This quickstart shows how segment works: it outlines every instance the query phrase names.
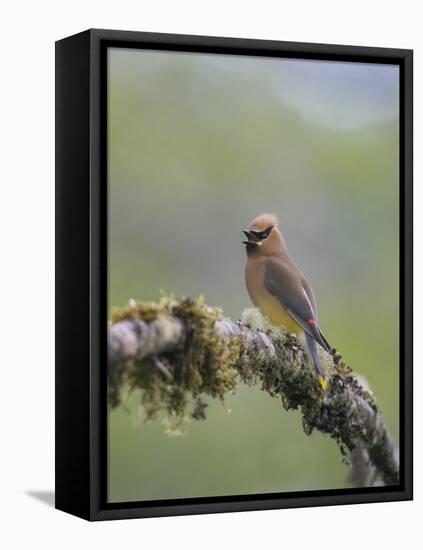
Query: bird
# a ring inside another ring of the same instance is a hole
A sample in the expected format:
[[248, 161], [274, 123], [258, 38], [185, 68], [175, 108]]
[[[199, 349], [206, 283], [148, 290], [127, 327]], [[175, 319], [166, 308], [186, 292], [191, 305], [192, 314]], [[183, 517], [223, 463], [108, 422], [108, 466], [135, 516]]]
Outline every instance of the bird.
[[245, 281], [248, 293], [254, 305], [259, 308], [262, 314], [270, 320], [271, 324], [284, 327], [288, 332], [295, 334], [310, 358], [322, 389], [326, 392], [328, 388], [328, 384], [320, 362], [317, 344], [331, 354], [331, 348], [319, 327], [316, 302], [312, 287], [289, 254], [284, 238], [278, 226], [278, 218], [272, 214], [261, 214], [254, 219], [247, 230], [242, 230], [248, 240], [242, 242], [246, 248]]

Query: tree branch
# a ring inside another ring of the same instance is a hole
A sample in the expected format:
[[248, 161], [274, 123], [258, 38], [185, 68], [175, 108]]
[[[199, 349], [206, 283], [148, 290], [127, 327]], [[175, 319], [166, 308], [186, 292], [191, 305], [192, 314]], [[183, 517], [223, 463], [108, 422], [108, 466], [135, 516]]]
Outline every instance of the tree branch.
[[178, 426], [194, 402], [190, 415], [197, 419], [205, 418], [206, 397], [223, 399], [228, 392], [233, 392], [240, 380], [250, 385], [258, 383], [265, 392], [280, 397], [285, 410], [299, 409], [302, 414], [304, 432], [308, 435], [315, 429], [328, 434], [336, 440], [342, 453], [352, 466], [351, 479], [355, 485], [364, 486], [375, 484], [395, 485], [399, 483], [398, 451], [384, 424], [371, 391], [357, 378], [335, 350], [332, 356], [320, 349], [321, 362], [330, 385], [327, 393], [321, 390], [307, 356], [295, 336], [269, 325], [256, 309], [245, 310], [242, 322], [235, 322], [222, 316], [220, 310], [206, 306], [201, 299], [177, 301], [165, 297], [158, 303], [132, 303], [126, 308], [115, 310], [108, 331], [108, 347], [109, 361], [108, 394], [110, 407], [116, 406], [122, 401], [125, 388], [142, 389], [141, 403], [149, 418], [153, 418], [164, 409]]

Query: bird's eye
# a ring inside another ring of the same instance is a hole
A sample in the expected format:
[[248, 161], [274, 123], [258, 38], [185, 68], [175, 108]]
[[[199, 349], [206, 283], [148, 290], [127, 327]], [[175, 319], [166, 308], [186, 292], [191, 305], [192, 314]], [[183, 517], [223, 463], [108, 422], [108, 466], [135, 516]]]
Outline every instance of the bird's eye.
[[269, 227], [262, 231], [260, 231], [250, 230], [250, 234], [251, 234], [259, 240], [261, 241], [266, 239], [269, 235], [271, 231], [273, 228], [273, 226], [269, 226]]

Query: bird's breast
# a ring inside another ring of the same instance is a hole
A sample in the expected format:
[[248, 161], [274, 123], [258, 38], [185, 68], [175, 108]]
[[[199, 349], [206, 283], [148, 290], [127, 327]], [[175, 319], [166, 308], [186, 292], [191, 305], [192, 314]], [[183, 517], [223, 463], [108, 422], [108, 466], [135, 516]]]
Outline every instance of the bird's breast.
[[273, 324], [277, 326], [282, 326], [290, 332], [298, 335], [303, 333], [303, 329], [291, 316], [280, 303], [267, 289], [264, 283], [264, 266], [260, 263], [247, 261], [245, 272], [245, 279], [248, 292], [252, 301], [269, 320]]

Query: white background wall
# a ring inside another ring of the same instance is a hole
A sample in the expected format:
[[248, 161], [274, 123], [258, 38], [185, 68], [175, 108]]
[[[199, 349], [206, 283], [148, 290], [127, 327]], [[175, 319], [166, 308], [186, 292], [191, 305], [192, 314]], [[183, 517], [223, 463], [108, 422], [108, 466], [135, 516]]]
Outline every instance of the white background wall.
[[[0, 392], [0, 543], [3, 548], [86, 548], [91, 544], [103, 549], [139, 547], [199, 549], [218, 548], [297, 547], [354, 549], [418, 544], [421, 540], [422, 502], [422, 408], [419, 394], [422, 386], [421, 351], [417, 347], [415, 357], [416, 406], [415, 411], [415, 502], [141, 520], [89, 524], [55, 510], [29, 493], [40, 492], [45, 500], [53, 489], [54, 445], [54, 339], [54, 41], [90, 27], [302, 41], [411, 48], [415, 49], [415, 201], [417, 214], [422, 208], [422, 163], [418, 153], [422, 151], [422, 50], [421, 15], [418, 1], [312, 0], [249, 2], [245, 0], [168, 1], [143, 2], [98, 0], [66, 2], [39, 0], [8, 3], [2, 6], [0, 42], [0, 127], [1, 149], [0, 174], [0, 236], [1, 242], [0, 299], [1, 371]], [[422, 277], [421, 255], [418, 249], [423, 227], [418, 215], [415, 226], [416, 258], [416, 312], [422, 311], [422, 294], [419, 283]], [[415, 330], [418, 340], [421, 324], [417, 313]]]

